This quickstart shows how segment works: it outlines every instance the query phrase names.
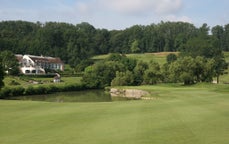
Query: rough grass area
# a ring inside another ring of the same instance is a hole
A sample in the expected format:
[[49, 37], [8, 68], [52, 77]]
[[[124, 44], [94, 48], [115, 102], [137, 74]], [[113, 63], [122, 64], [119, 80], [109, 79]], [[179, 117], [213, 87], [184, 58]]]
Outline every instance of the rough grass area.
[[156, 97], [156, 99], [150, 100], [126, 101], [118, 102], [86, 103], [57, 103], [21, 101], [0, 101], [0, 143], [3, 144], [89, 144], [165, 144], [228, 144], [229, 140], [228, 129], [229, 112], [228, 108], [229, 100], [229, 85], [221, 85], [201, 84], [188, 87], [176, 84], [170, 85], [143, 86], [139, 87], [127, 87], [130, 88], [136, 88], [146, 90], [151, 93], [150, 97]]
[[[63, 77], [61, 78], [61, 82], [59, 83], [53, 83], [53, 78], [35, 78], [37, 77], [26, 78], [26, 79], [22, 77], [7, 76], [4, 78], [4, 82], [5, 86], [10, 87], [18, 86], [27, 87], [32, 85], [35, 86], [39, 86], [43, 85], [44, 86], [49, 85], [47, 86], [51, 85], [55, 85], [59, 84], [57, 85], [74, 84], [80, 84], [81, 82], [82, 77]], [[16, 85], [12, 84], [12, 82], [14, 83], [18, 83]], [[36, 82], [38, 83], [33, 83]]]
[[[141, 60], [145, 62], [149, 62], [153, 60], [154, 61], [158, 62], [158, 63], [162, 64], [166, 63], [166, 56], [171, 53], [177, 54], [177, 52], [160, 52], [156, 53], [150, 53], [134, 54], [126, 54], [127, 57], [134, 58], [138, 60]], [[110, 55], [108, 54], [104, 55], [101, 55], [95, 56], [91, 59], [98, 60], [99, 60], [107, 58]]]

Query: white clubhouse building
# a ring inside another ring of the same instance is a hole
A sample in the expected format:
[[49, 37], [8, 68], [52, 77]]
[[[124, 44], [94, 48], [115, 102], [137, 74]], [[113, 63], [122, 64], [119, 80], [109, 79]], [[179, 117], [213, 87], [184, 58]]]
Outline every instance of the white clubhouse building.
[[24, 74], [44, 74], [47, 72], [45, 71], [46, 69], [53, 70], [57, 70], [64, 71], [64, 64], [61, 60], [60, 58], [48, 57], [41, 56], [27, 55], [16, 55], [17, 60], [19, 61], [20, 71]]

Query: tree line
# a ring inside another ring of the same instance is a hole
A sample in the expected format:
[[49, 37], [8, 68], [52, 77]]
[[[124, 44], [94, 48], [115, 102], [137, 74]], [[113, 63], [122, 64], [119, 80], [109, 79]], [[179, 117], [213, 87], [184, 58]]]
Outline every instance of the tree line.
[[162, 22], [145, 26], [141, 25], [135, 25], [129, 28], [122, 30], [117, 30], [97, 29], [93, 26], [85, 22], [75, 25], [67, 23], [50, 22], [42, 23], [38, 22], [34, 23], [25, 21], [2, 21], [0, 24], [0, 51], [8, 50], [18, 54], [23, 54], [44, 55], [48, 56], [59, 57], [66, 63], [74, 67], [81, 63], [84, 60], [94, 55], [112, 53], [120, 53], [124, 54], [129, 53], [136, 53], [172, 51], [181, 51], [185, 49], [185, 45], [193, 39], [196, 38], [196, 39], [206, 37], [216, 40], [216, 47], [223, 51], [229, 51], [229, 24], [222, 26], [217, 25], [211, 29], [207, 24], [204, 24], [199, 28], [190, 23], [180, 22]]
[[151, 85], [159, 83], [182, 83], [185, 85], [196, 84], [194, 83], [204, 82], [211, 83], [214, 77], [217, 77], [217, 84], [219, 81], [219, 76], [223, 74], [225, 69], [226, 71], [228, 65], [222, 56], [219, 60], [219, 55], [222, 55], [222, 53], [209, 57], [204, 54], [192, 55], [192, 52], [183, 52], [177, 55], [172, 53], [166, 56], [167, 62], [162, 65], [155, 61], [145, 62], [134, 59], [128, 58], [125, 54], [113, 53], [109, 55], [109, 57], [96, 63], [92, 65], [87, 67], [84, 72], [82, 79], [83, 84], [90, 88], [103, 88], [109, 86], [130, 86], [147, 85]]

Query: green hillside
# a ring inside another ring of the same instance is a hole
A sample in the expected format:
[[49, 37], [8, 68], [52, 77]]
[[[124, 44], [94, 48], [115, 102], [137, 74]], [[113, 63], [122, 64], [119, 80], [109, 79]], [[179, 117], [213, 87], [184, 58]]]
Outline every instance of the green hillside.
[[[166, 63], [166, 56], [171, 53], [173, 53], [175, 52], [161, 52], [157, 53], [148, 53], [132, 54], [126, 54], [127, 57], [132, 58], [139, 60], [141, 60], [145, 62], [149, 62], [153, 60], [154, 61], [159, 62], [157, 63], [162, 64]], [[92, 59], [97, 60], [101, 60], [106, 58], [110, 55], [108, 54], [104, 55], [99, 55], [92, 57]], [[176, 51], [175, 53], [176, 54]]]

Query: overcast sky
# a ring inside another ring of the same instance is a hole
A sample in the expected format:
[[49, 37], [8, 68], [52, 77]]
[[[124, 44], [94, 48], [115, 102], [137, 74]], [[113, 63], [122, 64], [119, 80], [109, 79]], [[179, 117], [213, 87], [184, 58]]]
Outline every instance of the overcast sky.
[[73, 24], [77, 24], [83, 22], [87, 22], [91, 24], [97, 28], [116, 29], [124, 29], [131, 26], [138, 24], [143, 25], [148, 25], [154, 23], [158, 23], [163, 20], [164, 21], [181, 21], [193, 23], [194, 25], [200, 27], [203, 23], [207, 23], [209, 26], [222, 25], [229, 24], [229, 0], [0, 0], [0, 21], [11, 20], [22, 20], [34, 22], [40, 21], [41, 22], [46, 22], [51, 21], [72, 23]]

